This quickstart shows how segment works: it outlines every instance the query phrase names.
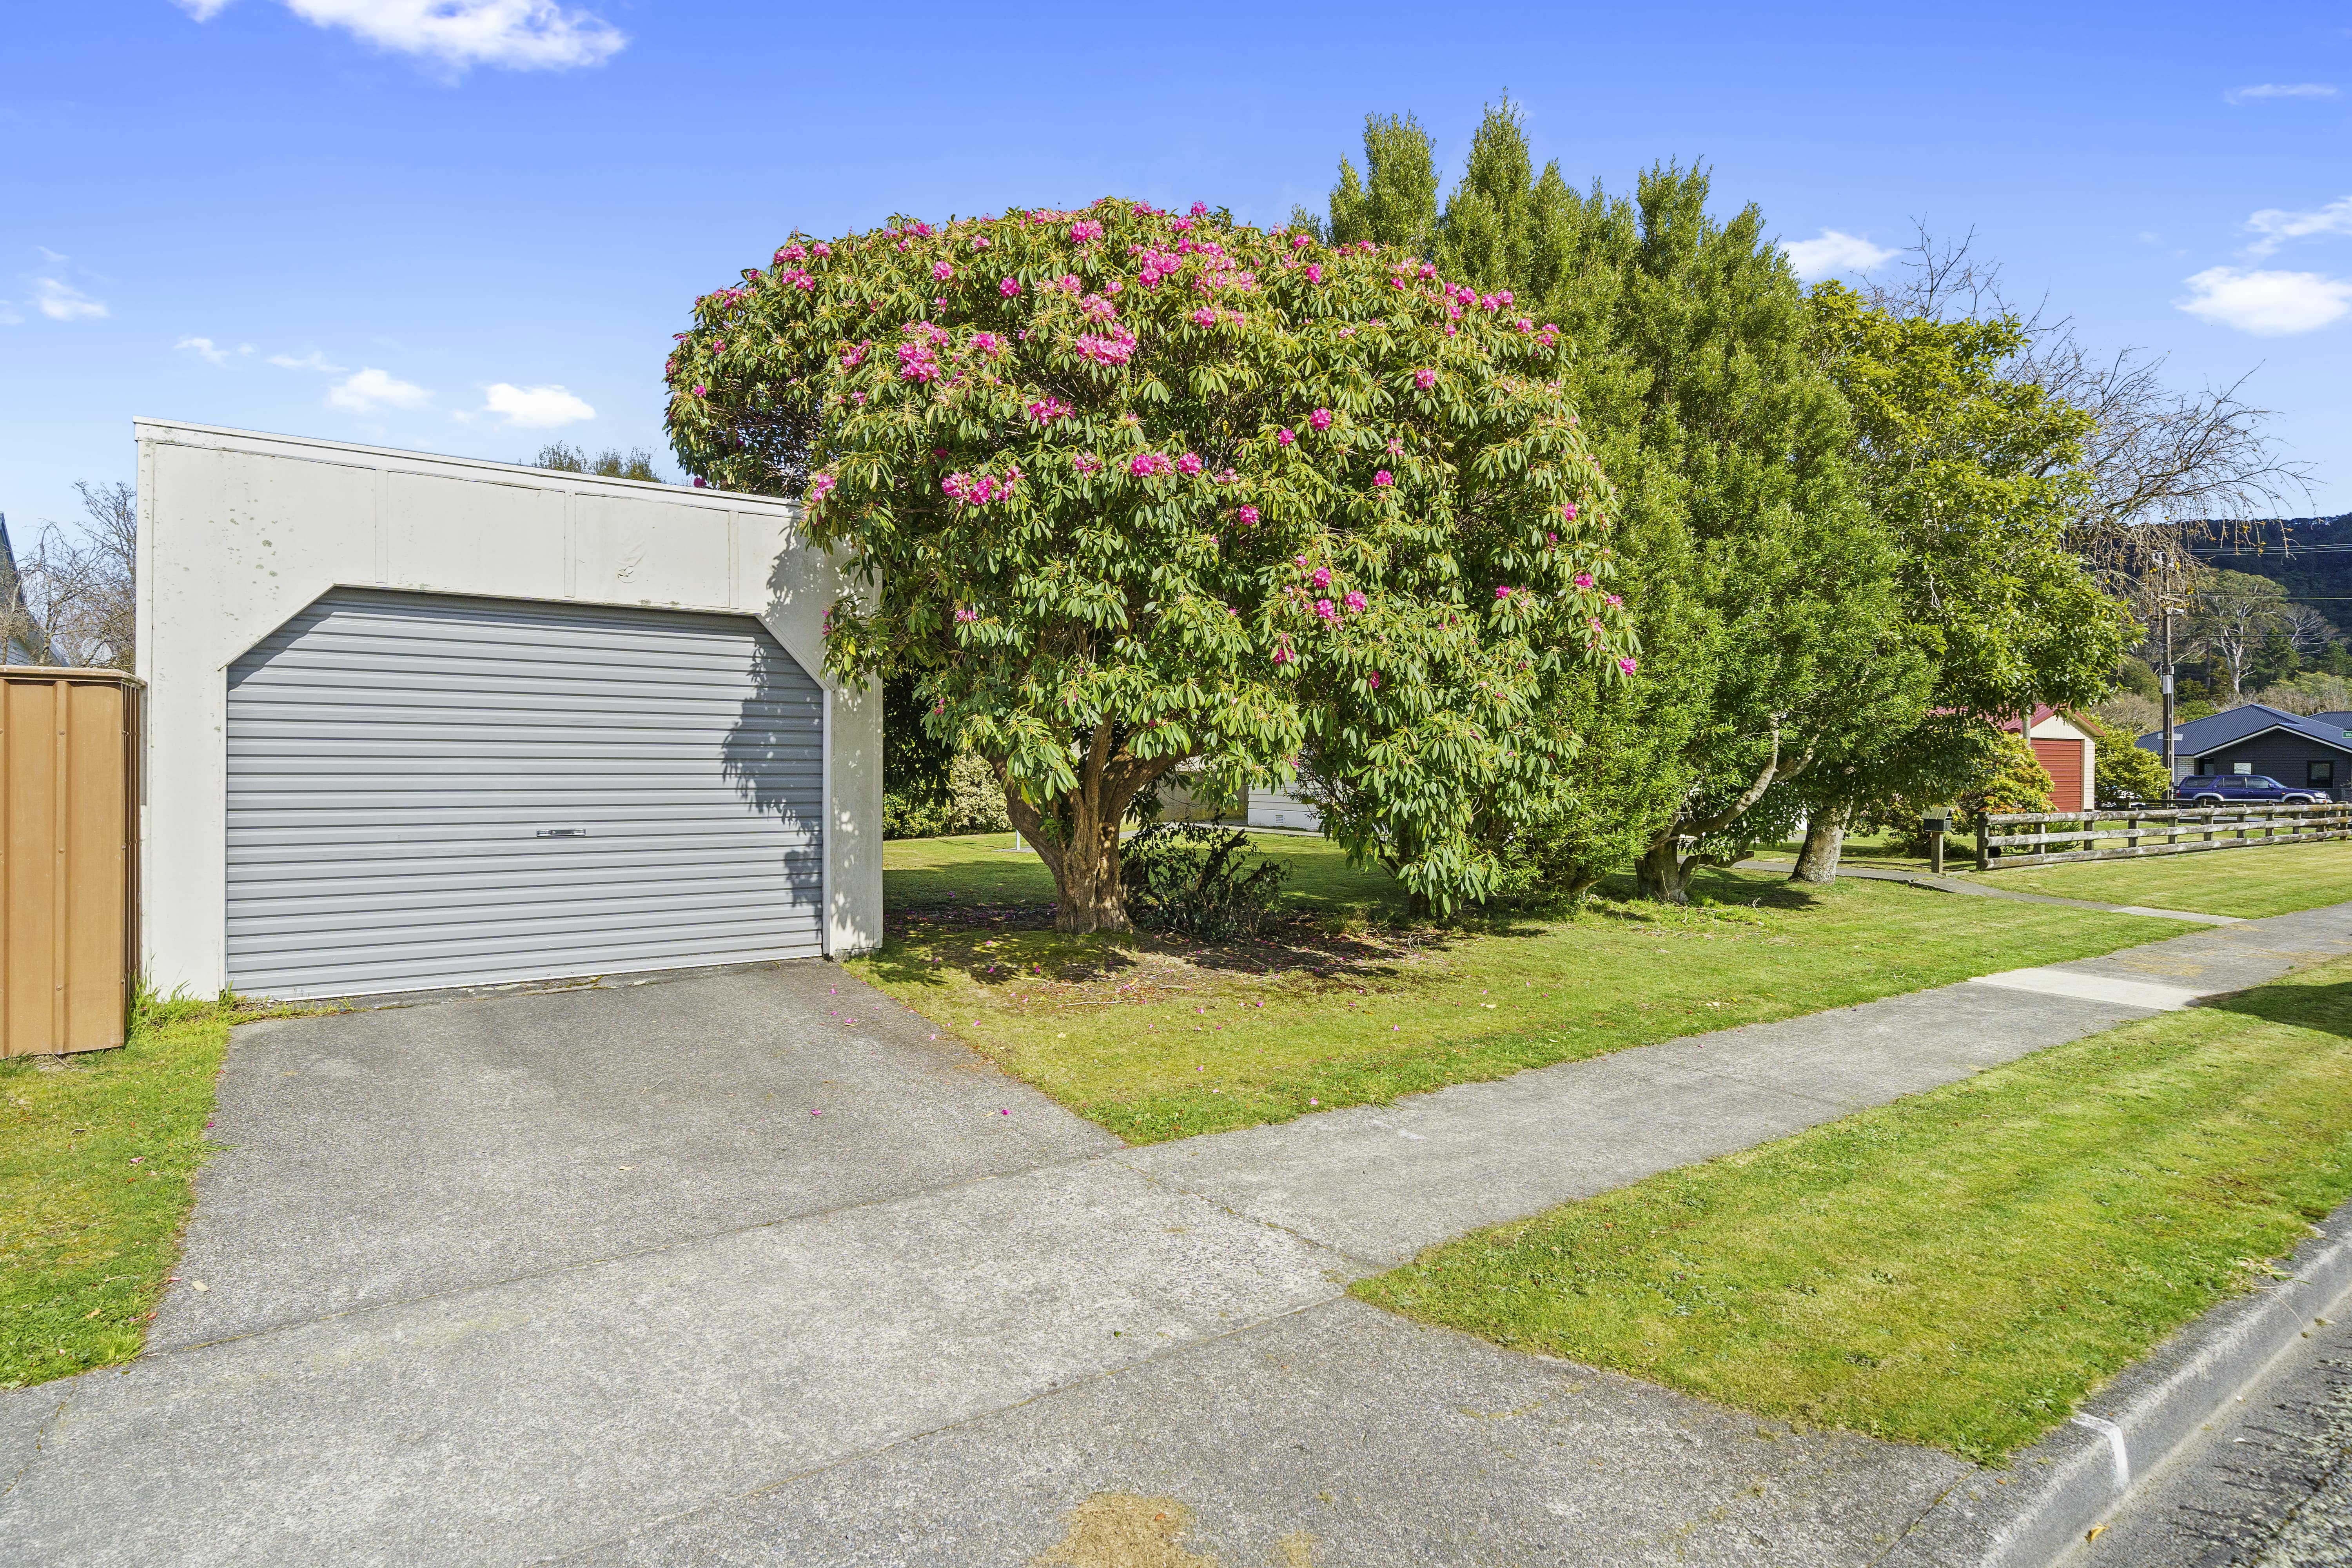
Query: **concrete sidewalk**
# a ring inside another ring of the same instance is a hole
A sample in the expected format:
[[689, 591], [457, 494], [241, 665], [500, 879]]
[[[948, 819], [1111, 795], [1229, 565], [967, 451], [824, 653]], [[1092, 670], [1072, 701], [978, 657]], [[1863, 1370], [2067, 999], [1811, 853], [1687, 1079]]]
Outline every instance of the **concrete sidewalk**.
[[238, 1032], [217, 1130], [235, 1147], [205, 1178], [188, 1258], [153, 1351], [129, 1368], [0, 1396], [0, 1531], [11, 1563], [1026, 1563], [1061, 1540], [1069, 1510], [1097, 1491], [1169, 1497], [1193, 1512], [1185, 1548], [1227, 1563], [1529, 1562], [1865, 1563], [1967, 1468], [1947, 1456], [1836, 1434], [1800, 1435], [1666, 1391], [1400, 1321], [1342, 1298], [1349, 1281], [1464, 1230], [1786, 1133], [2162, 1007], [2352, 951], [2352, 905], [2212, 930], [1996, 984], [1973, 984], [1675, 1042], [1295, 1122], [1134, 1150], [1002, 1079], [896, 1005], [821, 967], [293, 1021]]

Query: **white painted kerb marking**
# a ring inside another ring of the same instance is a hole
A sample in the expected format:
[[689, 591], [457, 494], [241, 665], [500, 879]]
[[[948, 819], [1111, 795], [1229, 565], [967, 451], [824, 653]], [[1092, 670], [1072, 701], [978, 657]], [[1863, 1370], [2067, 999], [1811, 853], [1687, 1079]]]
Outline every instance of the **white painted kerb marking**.
[[2036, 967], [1974, 977], [1972, 984], [2077, 999], [2113, 1003], [2160, 1011], [2180, 1010], [2208, 993], [2174, 985], [2083, 973], [2056, 968]]
[[2071, 1417], [2072, 1422], [2100, 1434], [2106, 1438], [2111, 1454], [2115, 1489], [2119, 1494], [2128, 1489], [2130, 1483], [2130, 1469], [2126, 1437], [2120, 1427], [2112, 1421], [2097, 1416], [2078, 1414]]

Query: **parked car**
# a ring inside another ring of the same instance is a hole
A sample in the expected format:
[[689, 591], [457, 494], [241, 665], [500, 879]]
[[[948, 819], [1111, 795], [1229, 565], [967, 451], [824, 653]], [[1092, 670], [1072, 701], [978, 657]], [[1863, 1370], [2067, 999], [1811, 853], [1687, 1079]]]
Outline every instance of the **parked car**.
[[2326, 798], [2326, 793], [2313, 788], [2289, 788], [2265, 774], [2214, 774], [2188, 776], [2179, 781], [2174, 795], [2178, 803], [2210, 805], [2234, 803], [2258, 802], [2289, 804], [2315, 804]]

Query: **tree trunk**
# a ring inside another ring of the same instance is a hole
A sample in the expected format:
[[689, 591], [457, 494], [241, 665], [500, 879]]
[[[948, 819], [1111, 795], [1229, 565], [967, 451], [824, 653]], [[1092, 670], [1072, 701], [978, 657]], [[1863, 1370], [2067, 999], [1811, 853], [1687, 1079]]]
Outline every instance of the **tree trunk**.
[[1818, 885], [1830, 885], [1835, 883], [1842, 846], [1852, 816], [1849, 807], [1816, 811], [1810, 819], [1803, 846], [1790, 880]]
[[1089, 756], [1075, 788], [1044, 809], [1029, 802], [1012, 783], [1001, 760], [989, 759], [1005, 792], [1008, 817], [1053, 875], [1056, 887], [1055, 930], [1071, 934], [1129, 931], [1120, 880], [1120, 826], [1128, 808], [1140, 790], [1174, 767], [1180, 759], [1170, 757], [1143, 762], [1112, 756], [1112, 727], [1105, 722], [1097, 726]]
[[1636, 862], [1637, 894], [1643, 899], [1680, 905], [1687, 903], [1690, 868], [1682, 858], [1677, 837], [1670, 832], [1653, 844]]

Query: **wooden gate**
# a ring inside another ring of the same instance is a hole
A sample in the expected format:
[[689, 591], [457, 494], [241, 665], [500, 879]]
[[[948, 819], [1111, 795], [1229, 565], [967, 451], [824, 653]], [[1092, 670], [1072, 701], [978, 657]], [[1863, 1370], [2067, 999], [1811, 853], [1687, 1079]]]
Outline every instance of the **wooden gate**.
[[0, 666], [0, 1057], [100, 1049], [123, 1045], [137, 952], [136, 855], [142, 686], [121, 671]]

